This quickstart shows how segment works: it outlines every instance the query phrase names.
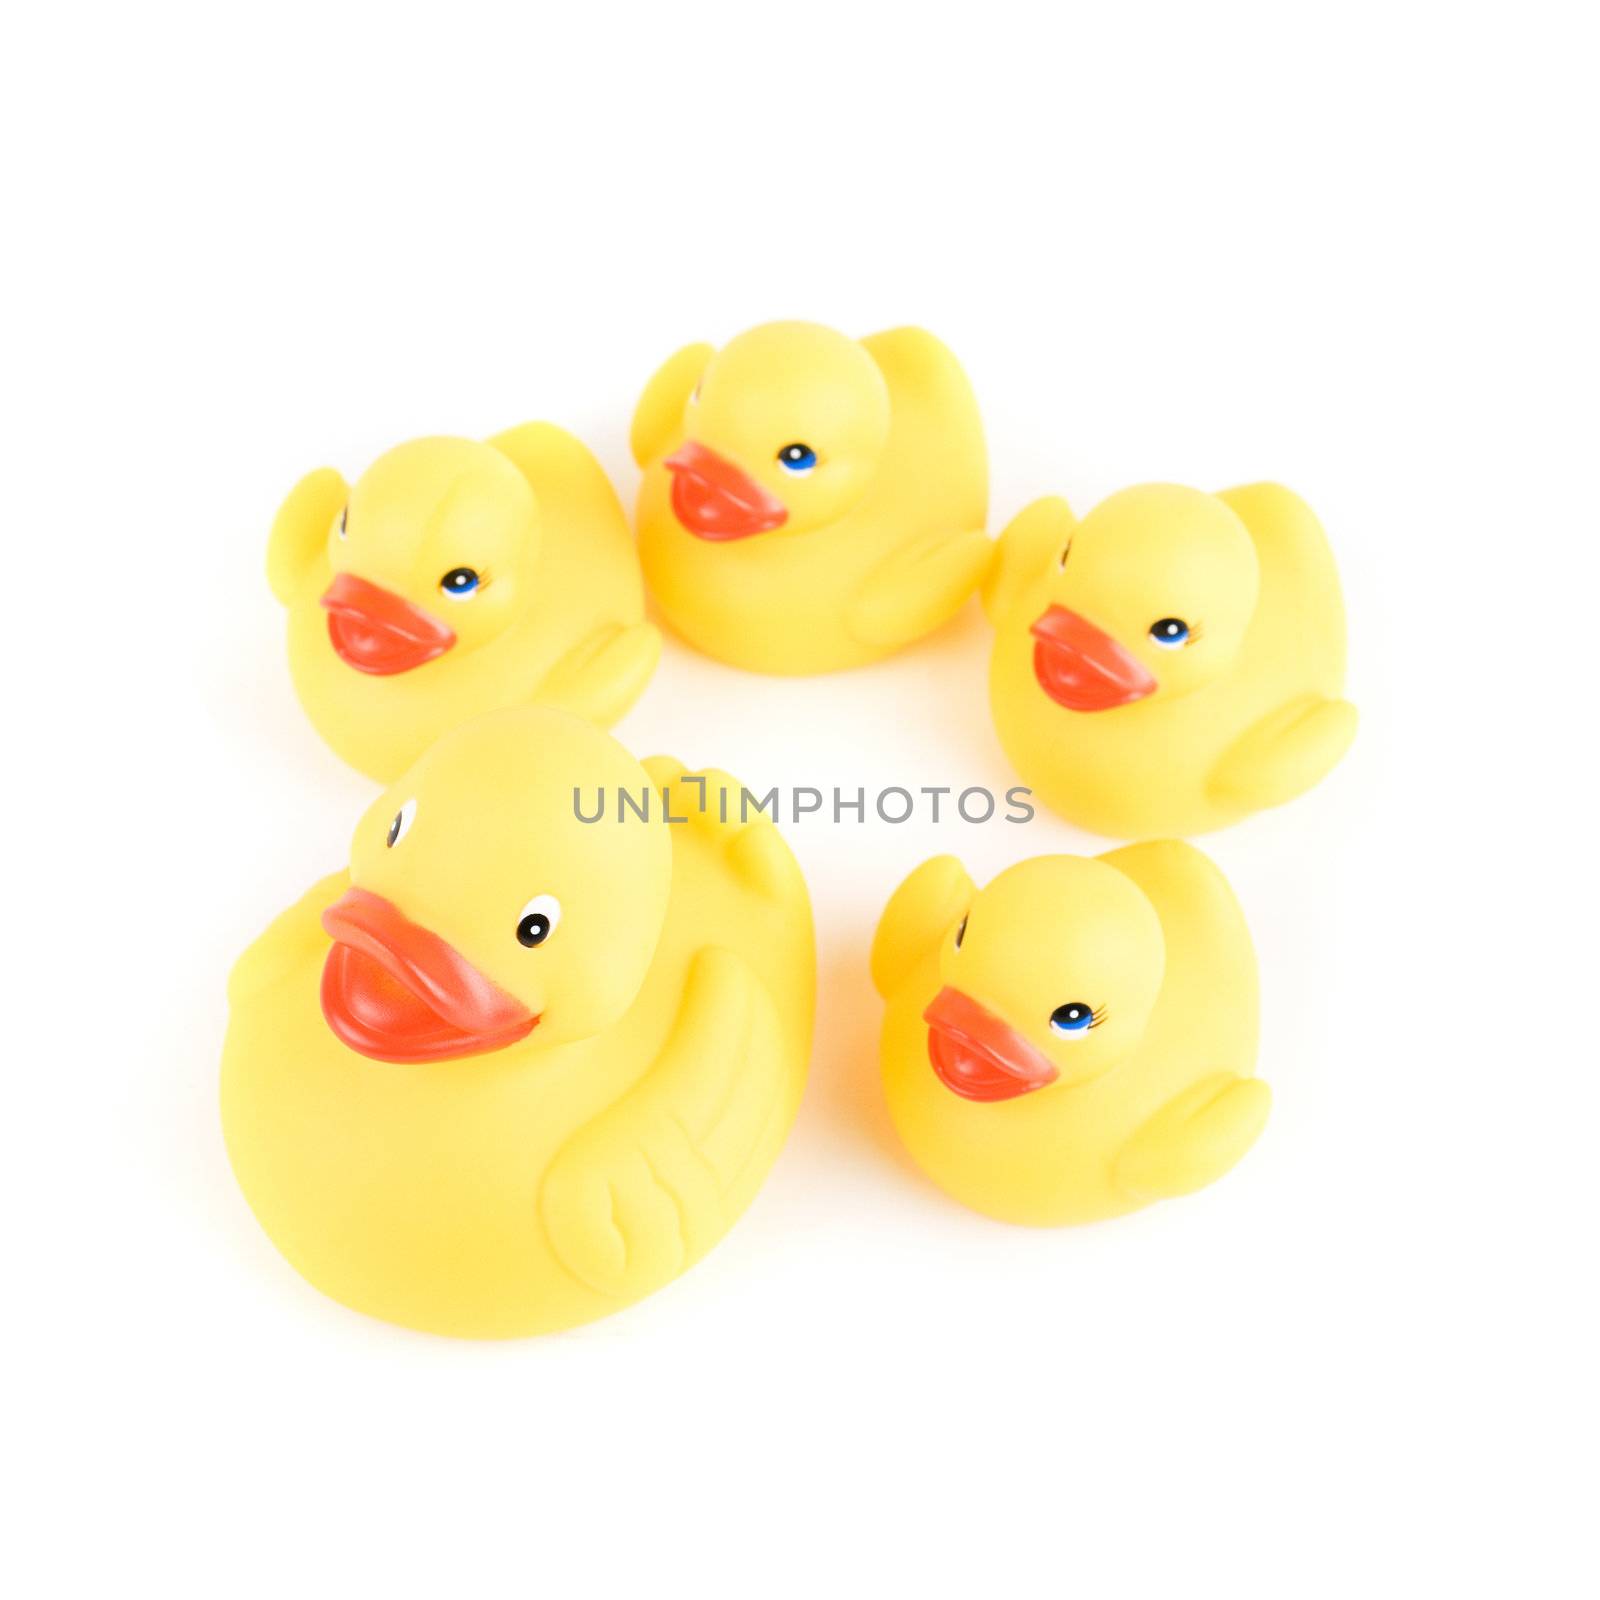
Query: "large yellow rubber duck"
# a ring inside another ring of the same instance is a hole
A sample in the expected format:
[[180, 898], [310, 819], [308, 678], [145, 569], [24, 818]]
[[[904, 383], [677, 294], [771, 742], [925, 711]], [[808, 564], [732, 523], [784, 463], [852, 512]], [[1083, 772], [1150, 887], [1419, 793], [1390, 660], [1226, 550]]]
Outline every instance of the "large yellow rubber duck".
[[643, 592], [636, 551], [618, 498], [598, 463], [578, 440], [552, 424], [532, 422], [482, 442], [451, 438], [417, 439], [385, 453], [351, 488], [333, 468], [312, 472], [295, 487], [277, 516], [269, 541], [268, 574], [274, 593], [288, 609], [288, 653], [296, 692], [321, 735], [351, 766], [388, 783], [447, 729], [484, 711], [526, 702], [556, 705], [606, 726], [621, 716], [643, 690], [659, 660], [660, 636], [643, 618]]
[[894, 893], [877, 930], [871, 958], [874, 982], [888, 1004], [881, 1042], [882, 1076], [893, 1121], [912, 1156], [934, 1181], [967, 1206], [1005, 1221], [1035, 1225], [1088, 1223], [1200, 1188], [1226, 1173], [1249, 1148], [1267, 1119], [1271, 1094], [1253, 1075], [1257, 1044], [1257, 976], [1250, 936], [1229, 886], [1211, 861], [1187, 843], [1162, 841], [1127, 846], [1100, 857], [1046, 856], [1016, 864], [979, 892], [955, 857], [938, 857], [917, 868]]
[[1305, 503], [1282, 486], [1259, 484], [1214, 495], [1171, 485], [1146, 485], [1115, 494], [1078, 523], [1064, 501], [1052, 497], [1032, 504], [1006, 529], [985, 590], [985, 607], [997, 630], [990, 671], [991, 706], [1000, 741], [1025, 782], [1053, 809], [1090, 831], [1130, 839], [1203, 833], [1291, 799], [1319, 782], [1341, 758], [1355, 734], [1356, 711], [1343, 697], [1345, 625], [1338, 575], [1323, 530]]
[[784, 840], [724, 773], [690, 773], [664, 757], [641, 764], [593, 725], [551, 708], [496, 711], [448, 733], [372, 806], [356, 829], [349, 870], [325, 879], [267, 929], [234, 968], [221, 1085], [223, 1124], [234, 1171], [257, 1217], [286, 1258], [315, 1286], [358, 1311], [416, 1328], [471, 1337], [516, 1337], [580, 1324], [633, 1302], [679, 1275], [722, 1237], [755, 1194], [784, 1142], [804, 1085], [814, 1006], [813, 934], [806, 887]]
[[699, 343], [674, 354], [649, 383], [634, 415], [631, 449], [644, 474], [638, 508], [640, 552], [649, 586], [673, 627], [703, 652], [750, 670], [779, 674], [812, 674], [864, 664], [892, 653], [946, 622], [980, 583], [994, 547], [986, 535], [987, 467], [980, 419], [969, 384], [951, 352], [928, 332], [906, 327], [857, 341], [819, 325], [783, 321], [751, 329], [719, 350]]

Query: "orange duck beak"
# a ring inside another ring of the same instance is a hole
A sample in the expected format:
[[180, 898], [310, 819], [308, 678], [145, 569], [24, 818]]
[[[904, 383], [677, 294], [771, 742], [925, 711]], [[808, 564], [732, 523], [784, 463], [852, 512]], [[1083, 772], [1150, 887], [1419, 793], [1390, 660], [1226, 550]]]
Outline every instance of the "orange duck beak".
[[1058, 704], [1075, 711], [1099, 711], [1131, 704], [1155, 692], [1158, 682], [1148, 669], [1116, 640], [1078, 614], [1058, 605], [1052, 605], [1033, 623], [1030, 631], [1036, 642], [1033, 661], [1035, 677], [1047, 695]]
[[664, 466], [672, 477], [671, 502], [675, 517], [690, 534], [711, 542], [729, 542], [781, 527], [788, 518], [784, 505], [734, 463], [697, 442], [689, 441], [665, 459]]
[[981, 1102], [995, 1102], [1014, 1098], [1049, 1085], [1059, 1076], [1056, 1066], [1022, 1035], [988, 1009], [953, 987], [944, 986], [922, 1015], [929, 1026], [928, 1049], [933, 1070], [948, 1089], [965, 1099]]
[[453, 947], [428, 930], [410, 921], [389, 901], [354, 886], [322, 914], [322, 925], [335, 942], [324, 963], [320, 1003], [329, 1028], [348, 1047], [372, 1059], [403, 1064], [447, 1060], [494, 1051], [528, 1036], [540, 1018], [471, 965]]
[[357, 671], [373, 675], [391, 675], [410, 670], [442, 655], [456, 643], [455, 631], [403, 597], [348, 573], [338, 574], [319, 602], [327, 612], [330, 643], [343, 661]]

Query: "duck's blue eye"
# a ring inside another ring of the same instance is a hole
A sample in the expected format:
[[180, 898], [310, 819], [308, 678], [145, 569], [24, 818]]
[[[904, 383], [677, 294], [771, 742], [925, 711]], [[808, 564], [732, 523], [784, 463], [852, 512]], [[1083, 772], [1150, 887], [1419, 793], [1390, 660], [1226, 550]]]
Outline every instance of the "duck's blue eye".
[[803, 443], [796, 442], [785, 446], [778, 453], [778, 462], [787, 471], [796, 475], [803, 475], [812, 471], [817, 465], [817, 455], [814, 449]]
[[1058, 1007], [1050, 1016], [1050, 1027], [1053, 1032], [1062, 1037], [1080, 1037], [1094, 1024], [1093, 1008], [1082, 1002], [1071, 1002]]
[[1174, 617], [1168, 617], [1160, 620], [1153, 624], [1148, 632], [1155, 643], [1166, 648], [1179, 648], [1189, 640], [1191, 631], [1189, 625], [1181, 619]]
[[480, 585], [480, 579], [476, 570], [466, 567], [459, 567], [448, 571], [440, 581], [440, 590], [447, 597], [458, 600], [468, 599], [476, 592]]

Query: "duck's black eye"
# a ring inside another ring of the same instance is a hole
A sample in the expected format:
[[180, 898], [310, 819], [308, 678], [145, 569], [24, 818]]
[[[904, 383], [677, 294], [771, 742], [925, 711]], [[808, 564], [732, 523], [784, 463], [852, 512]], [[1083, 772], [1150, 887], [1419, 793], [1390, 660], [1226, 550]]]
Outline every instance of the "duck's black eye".
[[337, 526], [337, 535], [342, 540], [347, 539], [348, 506], [341, 510], [340, 517]]
[[546, 894], [534, 897], [524, 908], [517, 925], [517, 938], [523, 946], [533, 948], [541, 944], [548, 938], [560, 921], [561, 907], [555, 897]]
[[393, 848], [399, 843], [411, 826], [416, 810], [416, 800], [414, 798], [407, 801], [396, 814], [392, 820], [387, 833], [386, 841], [388, 848]]
[[817, 454], [813, 448], [803, 442], [794, 442], [783, 447], [778, 453], [778, 462], [787, 471], [795, 475], [803, 475], [812, 471], [817, 465]]
[[1174, 617], [1169, 617], [1160, 620], [1153, 624], [1148, 632], [1155, 643], [1166, 648], [1179, 648], [1188, 641], [1191, 631], [1189, 625], [1181, 619]]
[[458, 567], [447, 572], [441, 580], [439, 586], [441, 591], [446, 597], [458, 600], [468, 599], [476, 592], [480, 585], [480, 577], [476, 571], [468, 567]]
[[1094, 1024], [1093, 1008], [1084, 1002], [1070, 1002], [1056, 1008], [1051, 1014], [1050, 1025], [1051, 1031], [1062, 1037], [1080, 1037]]
[[968, 916], [963, 916], [955, 934], [954, 944], [957, 949], [961, 947], [968, 924]]

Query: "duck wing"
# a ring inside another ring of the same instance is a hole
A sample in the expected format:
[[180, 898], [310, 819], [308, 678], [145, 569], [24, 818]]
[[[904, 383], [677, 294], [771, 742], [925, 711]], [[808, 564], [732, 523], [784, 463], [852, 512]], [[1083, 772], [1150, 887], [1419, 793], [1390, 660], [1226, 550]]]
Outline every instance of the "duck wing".
[[892, 555], [869, 575], [848, 606], [846, 624], [853, 637], [873, 646], [899, 646], [925, 636], [953, 616], [982, 583], [995, 547], [981, 528], [931, 534]]
[[1144, 1202], [1174, 1197], [1196, 1191], [1224, 1175], [1244, 1156], [1259, 1135], [1271, 1109], [1271, 1091], [1258, 1079], [1224, 1071], [1208, 1076], [1173, 1099], [1139, 1128], [1119, 1153], [1114, 1166], [1114, 1182], [1126, 1193]]
[[730, 949], [707, 945], [694, 955], [673, 1030], [648, 1074], [624, 1099], [576, 1134], [553, 1161], [540, 1192], [540, 1211], [550, 1244], [567, 1271], [597, 1293], [623, 1301], [637, 1299], [670, 1281], [705, 1253], [726, 1232], [747, 1198], [741, 1182], [751, 1161], [772, 1144], [774, 1126], [788, 1115], [790, 1095], [770, 1000], [751, 967]]
[[1051, 562], [1062, 560], [1078, 521], [1065, 499], [1055, 495], [1036, 500], [1021, 511], [1002, 532], [981, 593], [984, 610], [991, 623], [999, 627], [1031, 582], [1046, 572]]
[[580, 439], [555, 424], [539, 421], [520, 425], [488, 438], [487, 443], [511, 460], [527, 479], [547, 516], [559, 515], [626, 525], [626, 518], [616, 492], [600, 463]]
[[294, 604], [317, 569], [318, 558], [323, 556], [332, 524], [348, 500], [349, 486], [336, 468], [320, 468], [306, 475], [292, 489], [275, 516], [269, 535], [266, 567], [269, 584], [275, 597], [286, 606]]
[[680, 349], [661, 366], [648, 382], [635, 409], [630, 432], [630, 448], [636, 463], [642, 470], [663, 456], [683, 437], [683, 417], [686, 404], [714, 353], [714, 347], [707, 343], [695, 343]]
[[878, 993], [886, 999], [892, 995], [930, 949], [964, 915], [975, 894], [975, 885], [957, 857], [945, 854], [922, 863], [898, 886], [881, 916], [873, 940], [870, 959], [871, 974]]
[[558, 660], [537, 689], [539, 702], [558, 706], [605, 728], [617, 721], [643, 692], [658, 666], [663, 642], [657, 629], [647, 621], [606, 624]]
[[304, 961], [324, 955], [331, 941], [321, 924], [321, 914], [350, 887], [349, 869], [342, 869], [318, 881], [294, 905], [283, 911], [239, 957], [229, 975], [227, 992], [230, 1006], [235, 1008], [265, 991]]

